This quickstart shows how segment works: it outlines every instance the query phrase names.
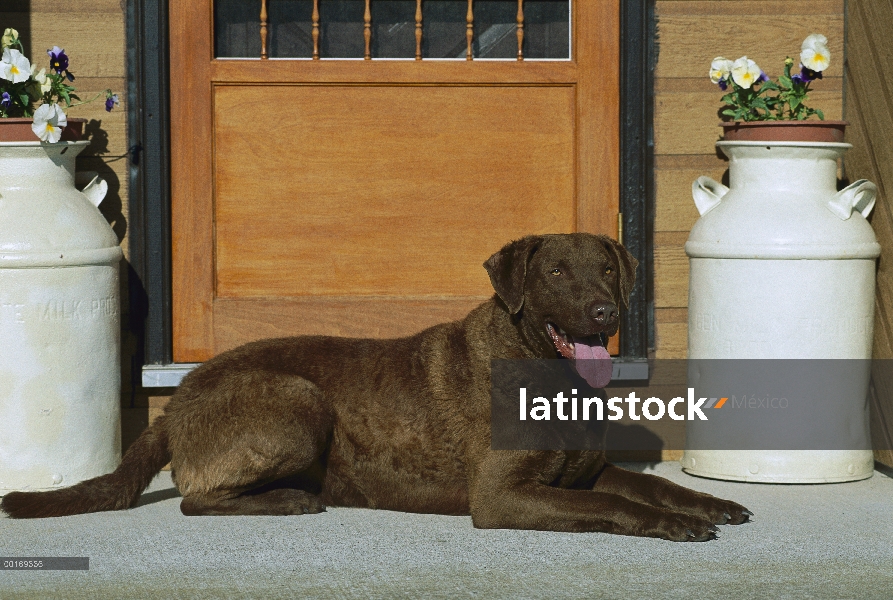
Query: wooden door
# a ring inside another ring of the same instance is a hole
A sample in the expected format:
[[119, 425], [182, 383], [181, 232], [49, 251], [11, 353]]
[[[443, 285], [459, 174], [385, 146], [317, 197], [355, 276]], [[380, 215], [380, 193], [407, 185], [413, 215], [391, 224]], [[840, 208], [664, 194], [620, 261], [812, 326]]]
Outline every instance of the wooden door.
[[[321, 37], [336, 30], [364, 36], [358, 46], [368, 60], [324, 59], [215, 58], [213, 0], [170, 0], [174, 361], [195, 363], [240, 343], [263, 337], [304, 334], [388, 337], [412, 333], [429, 325], [460, 317], [493, 293], [482, 262], [509, 240], [531, 233], [586, 231], [614, 235], [617, 228], [619, 115], [619, 0], [578, 0], [571, 5], [569, 57], [564, 60], [478, 60], [471, 50], [470, 60], [385, 59], [372, 56], [369, 0], [360, 27], [326, 28], [325, 11], [314, 5], [314, 51], [323, 55]], [[268, 14], [279, 0], [243, 0], [261, 15], [261, 28], [252, 34], [263, 40], [262, 53], [269, 55]], [[425, 36], [425, 10], [435, 8], [437, 0], [419, 3], [415, 30]], [[474, 40], [474, 5], [470, 3], [466, 33]], [[523, 40], [523, 26], [511, 31]]]

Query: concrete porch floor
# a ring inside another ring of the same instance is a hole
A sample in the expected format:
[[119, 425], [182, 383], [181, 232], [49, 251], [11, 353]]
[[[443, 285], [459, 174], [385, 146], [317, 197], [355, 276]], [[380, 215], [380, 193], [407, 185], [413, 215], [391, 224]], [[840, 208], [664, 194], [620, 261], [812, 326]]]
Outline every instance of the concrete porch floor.
[[721, 527], [721, 539], [706, 543], [677, 543], [604, 534], [573, 534], [473, 529], [470, 518], [410, 514], [360, 509], [330, 508], [325, 514], [296, 517], [183, 517], [168, 473], [160, 473], [134, 510], [30, 521], [0, 518], [0, 557], [85, 556], [90, 558], [90, 571], [0, 571], [0, 598], [379, 598], [892, 598], [893, 590], [893, 472], [876, 472], [870, 480], [843, 484], [792, 486], [733, 483], [696, 478], [683, 473], [676, 461], [649, 465], [638, 463], [623, 466], [655, 473], [698, 490], [738, 501], [755, 512], [754, 523]]

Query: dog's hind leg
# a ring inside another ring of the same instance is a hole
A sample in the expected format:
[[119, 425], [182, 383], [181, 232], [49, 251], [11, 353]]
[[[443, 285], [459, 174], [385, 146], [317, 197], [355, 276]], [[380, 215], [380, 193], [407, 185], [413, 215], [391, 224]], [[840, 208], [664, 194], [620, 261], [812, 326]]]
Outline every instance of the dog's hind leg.
[[171, 429], [172, 466], [177, 486], [183, 496], [181, 511], [186, 515], [281, 515], [317, 513], [326, 509], [311, 489], [296, 489], [277, 485], [285, 481], [313, 479], [302, 475], [321, 472], [320, 463], [331, 435], [333, 418], [321, 390], [303, 378], [287, 375], [242, 372], [233, 374], [224, 380], [217, 378], [209, 388], [193, 384], [182, 391], [182, 400], [169, 406], [168, 419], [175, 424]]
[[210, 515], [292, 515], [317, 513], [325, 511], [325, 507], [317, 496], [303, 490], [280, 488], [254, 494], [250, 492], [228, 497], [211, 494], [198, 494], [185, 497], [181, 504], [181, 512], [187, 516]]

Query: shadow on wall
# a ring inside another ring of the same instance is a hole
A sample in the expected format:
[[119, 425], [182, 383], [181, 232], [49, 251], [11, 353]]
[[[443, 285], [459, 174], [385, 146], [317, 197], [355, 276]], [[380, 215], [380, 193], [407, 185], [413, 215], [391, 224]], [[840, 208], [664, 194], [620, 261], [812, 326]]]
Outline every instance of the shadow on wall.
[[94, 171], [108, 183], [108, 192], [99, 207], [100, 211], [109, 223], [117, 237], [119, 242], [123, 241], [127, 231], [127, 221], [123, 214], [123, 206], [121, 196], [121, 183], [118, 176], [108, 163], [120, 160], [127, 160], [127, 156], [104, 157], [108, 152], [108, 133], [102, 128], [102, 120], [92, 119], [85, 125], [84, 138], [91, 142], [82, 154], [77, 157], [77, 171]]
[[[139, 280], [133, 268], [125, 257], [120, 264], [121, 372], [121, 390], [124, 411], [122, 415], [122, 436], [125, 449], [147, 425], [149, 421], [147, 407], [137, 405], [134, 398], [136, 389], [139, 385], [141, 369], [137, 366], [142, 364], [143, 326], [145, 301], [141, 299], [144, 294], [136, 294], [134, 284], [139, 285]], [[122, 189], [121, 181], [114, 168], [116, 162], [129, 160], [129, 155], [109, 156], [109, 134], [102, 126], [102, 119], [90, 119], [85, 125], [83, 138], [91, 143], [77, 158], [76, 169], [79, 173], [95, 172], [109, 185], [106, 195], [98, 207], [100, 212], [112, 229], [119, 243], [123, 242], [127, 233], [128, 222], [123, 212]]]

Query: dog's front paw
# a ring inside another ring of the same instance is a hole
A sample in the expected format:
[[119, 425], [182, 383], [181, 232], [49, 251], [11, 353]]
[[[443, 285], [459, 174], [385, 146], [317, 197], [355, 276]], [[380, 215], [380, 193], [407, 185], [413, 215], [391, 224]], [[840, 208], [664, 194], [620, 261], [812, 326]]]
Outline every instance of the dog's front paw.
[[667, 511], [655, 526], [646, 531], [645, 536], [656, 537], [675, 542], [701, 542], [717, 539], [719, 531], [715, 524], [708, 520], [692, 515]]
[[732, 501], [717, 499], [720, 503], [726, 504], [721, 516], [723, 520], [713, 520], [719, 524], [728, 524], [735, 525], [744, 523], [749, 521], [753, 514], [752, 512], [741, 505]]
[[742, 523], [747, 523], [754, 514], [736, 502], [732, 502], [731, 500], [721, 500], [726, 503], [726, 509], [722, 515], [724, 521], [714, 521], [722, 525], [726, 524], [733, 525], [739, 525]]
[[743, 506], [735, 502], [718, 498], [707, 494], [700, 494], [695, 500], [686, 505], [674, 507], [674, 509], [708, 520], [715, 524], [727, 524], [736, 525], [749, 521], [753, 513]]

